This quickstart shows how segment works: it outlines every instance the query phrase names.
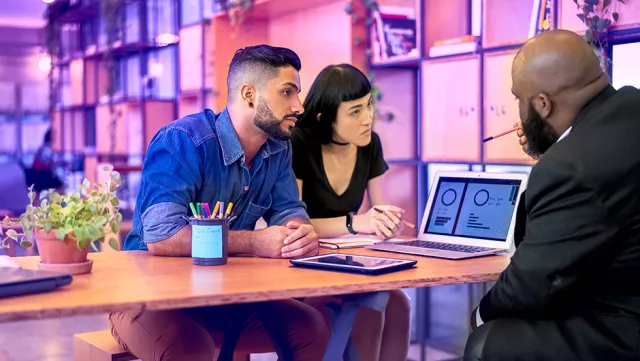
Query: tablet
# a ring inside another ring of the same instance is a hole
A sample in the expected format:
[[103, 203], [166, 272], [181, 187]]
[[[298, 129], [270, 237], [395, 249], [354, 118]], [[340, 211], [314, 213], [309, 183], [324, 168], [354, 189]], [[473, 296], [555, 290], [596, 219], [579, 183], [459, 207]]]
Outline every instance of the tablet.
[[414, 260], [406, 260], [393, 258], [366, 256], [336, 253], [289, 260], [294, 266], [318, 269], [367, 274], [381, 274], [411, 268], [418, 262]]

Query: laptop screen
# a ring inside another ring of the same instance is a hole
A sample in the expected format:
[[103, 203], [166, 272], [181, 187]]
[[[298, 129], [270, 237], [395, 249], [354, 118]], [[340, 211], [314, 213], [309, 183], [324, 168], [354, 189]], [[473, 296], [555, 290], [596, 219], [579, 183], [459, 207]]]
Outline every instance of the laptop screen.
[[509, 231], [511, 220], [517, 205], [518, 192], [521, 185], [521, 180], [507, 179], [440, 177], [435, 192], [424, 233], [473, 238], [497, 241], [506, 241]]

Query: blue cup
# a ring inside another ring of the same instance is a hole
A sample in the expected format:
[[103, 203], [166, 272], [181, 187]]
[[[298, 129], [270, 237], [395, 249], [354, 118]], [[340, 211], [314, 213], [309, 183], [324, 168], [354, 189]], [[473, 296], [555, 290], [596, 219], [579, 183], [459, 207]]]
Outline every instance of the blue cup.
[[228, 219], [224, 218], [189, 218], [192, 234], [192, 258], [195, 265], [207, 266], [222, 265], [227, 264], [228, 252]]

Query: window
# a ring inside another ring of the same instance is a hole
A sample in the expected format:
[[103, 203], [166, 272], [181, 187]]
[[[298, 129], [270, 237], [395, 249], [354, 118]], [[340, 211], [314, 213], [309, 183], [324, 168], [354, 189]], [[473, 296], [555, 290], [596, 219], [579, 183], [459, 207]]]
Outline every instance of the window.
[[177, 34], [177, 28], [175, 22], [175, 5], [173, 0], [147, 0], [147, 25], [148, 41], [155, 45], [157, 36], [162, 34], [164, 35], [169, 34], [173, 35]]
[[612, 50], [612, 85], [617, 89], [629, 85], [640, 89], [640, 72], [637, 71], [638, 57], [640, 54], [640, 43], [629, 43], [627, 44], [623, 44], [613, 45]]

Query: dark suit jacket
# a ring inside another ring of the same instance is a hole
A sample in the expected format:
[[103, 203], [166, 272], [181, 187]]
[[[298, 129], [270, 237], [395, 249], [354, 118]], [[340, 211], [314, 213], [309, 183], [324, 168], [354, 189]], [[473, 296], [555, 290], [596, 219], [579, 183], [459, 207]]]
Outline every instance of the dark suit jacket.
[[479, 308], [482, 321], [509, 318], [544, 320], [565, 320], [578, 317], [581, 323], [563, 323], [558, 334], [574, 343], [585, 359], [617, 359], [610, 356], [637, 353], [640, 340], [640, 90], [626, 86], [618, 91], [609, 86], [587, 105], [575, 121], [569, 135], [552, 146], [532, 169], [523, 204], [526, 210], [526, 225], [523, 236], [520, 222], [515, 235], [518, 245], [509, 265], [495, 285], [481, 301]]

